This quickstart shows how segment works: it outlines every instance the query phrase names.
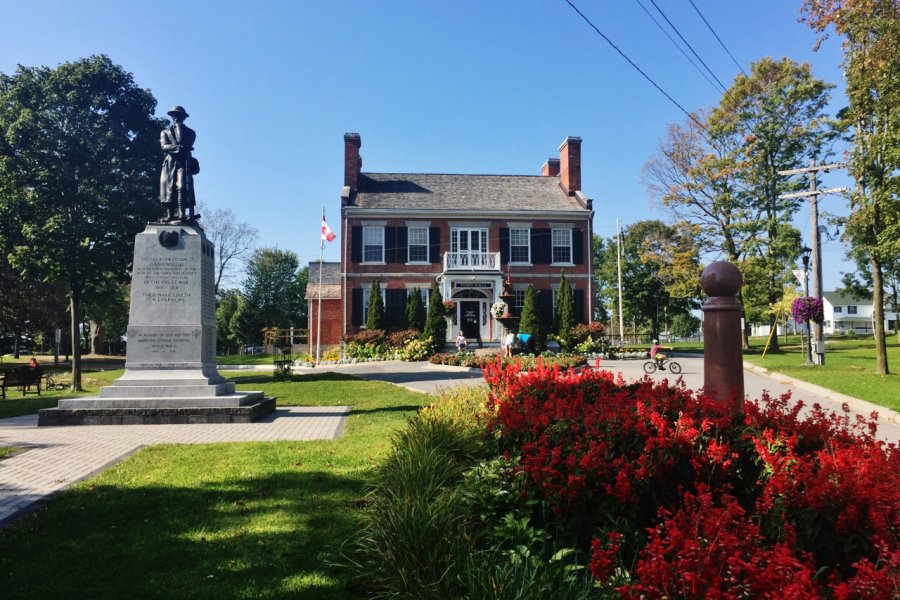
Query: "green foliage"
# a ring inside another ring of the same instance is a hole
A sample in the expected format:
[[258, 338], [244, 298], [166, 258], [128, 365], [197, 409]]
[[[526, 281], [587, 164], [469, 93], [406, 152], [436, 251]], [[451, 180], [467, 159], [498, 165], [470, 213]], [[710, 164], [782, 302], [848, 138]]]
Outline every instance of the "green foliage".
[[228, 355], [237, 353], [244, 341], [239, 326], [239, 315], [244, 305], [244, 298], [238, 290], [220, 290], [217, 297], [216, 318], [217, 349]]
[[444, 317], [445, 311], [442, 298], [439, 287], [435, 281], [431, 287], [427, 317], [425, 326], [422, 336], [423, 339], [430, 338], [432, 341], [432, 350], [436, 352], [443, 348], [446, 342], [447, 327], [447, 323]]
[[700, 319], [690, 314], [679, 314], [671, 319], [671, 331], [674, 335], [682, 338], [689, 337], [696, 335], [699, 330], [700, 324]]
[[366, 328], [372, 330], [385, 330], [387, 327], [384, 303], [381, 293], [380, 281], [376, 279], [371, 283], [366, 323]]
[[[81, 325], [82, 300], [92, 298], [99, 286], [108, 280], [127, 282], [134, 236], [158, 213], [157, 189], [160, 160], [158, 136], [165, 123], [153, 116], [157, 104], [150, 91], [137, 86], [131, 74], [101, 55], [59, 65], [55, 68], [19, 66], [14, 75], [0, 75], [0, 212], [0, 244], [14, 269], [30, 278], [55, 282], [65, 289], [71, 303], [71, 322]], [[81, 387], [80, 345], [73, 339], [73, 388]]]
[[537, 292], [533, 286], [529, 286], [525, 294], [524, 302], [519, 325], [519, 332], [529, 334], [533, 336], [536, 350], [540, 352], [546, 349], [546, 334], [538, 312], [537, 299]]
[[574, 300], [571, 287], [564, 273], [561, 272], [559, 286], [556, 295], [556, 302], [553, 328], [558, 337], [557, 338], [564, 348], [568, 349], [566, 335], [571, 328], [575, 326], [574, 304]]
[[417, 339], [409, 340], [402, 348], [399, 353], [401, 360], [408, 361], [419, 361], [426, 360], [432, 351], [432, 342], [429, 338], [423, 339]]
[[303, 318], [305, 301], [301, 292], [301, 277], [298, 257], [294, 252], [275, 248], [261, 248], [254, 251], [247, 265], [246, 277], [243, 284], [245, 301], [239, 313], [239, 331], [246, 343], [257, 344], [262, 338], [262, 329], [271, 327], [282, 328], [306, 326]]
[[408, 294], [406, 308], [406, 317], [407, 325], [410, 329], [414, 329], [421, 333], [424, 329], [426, 320], [426, 310], [423, 301], [420, 288], [415, 288]]

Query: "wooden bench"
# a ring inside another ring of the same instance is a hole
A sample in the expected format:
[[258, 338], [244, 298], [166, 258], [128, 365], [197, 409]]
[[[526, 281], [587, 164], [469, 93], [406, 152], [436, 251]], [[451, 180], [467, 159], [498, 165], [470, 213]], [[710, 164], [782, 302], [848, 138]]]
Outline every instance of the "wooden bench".
[[[0, 385], [0, 393], [5, 400], [7, 388], [15, 388], [20, 387], [24, 397], [27, 393], [35, 393], [40, 396], [41, 388], [41, 381], [44, 371], [40, 368], [33, 368], [24, 366], [14, 368], [6, 372]], [[29, 389], [33, 386], [34, 390]]]

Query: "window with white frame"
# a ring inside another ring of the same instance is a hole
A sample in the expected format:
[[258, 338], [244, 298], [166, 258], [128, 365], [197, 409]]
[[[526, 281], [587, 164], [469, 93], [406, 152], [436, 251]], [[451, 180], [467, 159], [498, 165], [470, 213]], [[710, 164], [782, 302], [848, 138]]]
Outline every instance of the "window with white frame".
[[513, 289], [514, 297], [514, 307], [517, 311], [521, 311], [524, 306], [526, 290], [524, 289]]
[[363, 227], [363, 263], [384, 263], [384, 227]]
[[857, 314], [857, 306], [853, 305], [854, 306], [847, 306], [847, 314]]
[[429, 231], [428, 227], [408, 227], [408, 262], [428, 262], [428, 249]]
[[512, 263], [531, 263], [530, 248], [530, 230], [526, 228], [511, 228], [509, 231], [510, 255], [509, 260]]
[[551, 230], [552, 236], [552, 262], [555, 264], [572, 264], [572, 229], [555, 228]]
[[[368, 320], [368, 314], [369, 306], [371, 295], [371, 287], [363, 287], [363, 318], [362, 323], [364, 327]], [[380, 293], [383, 305], [385, 304], [385, 293], [386, 289], [381, 286]]]

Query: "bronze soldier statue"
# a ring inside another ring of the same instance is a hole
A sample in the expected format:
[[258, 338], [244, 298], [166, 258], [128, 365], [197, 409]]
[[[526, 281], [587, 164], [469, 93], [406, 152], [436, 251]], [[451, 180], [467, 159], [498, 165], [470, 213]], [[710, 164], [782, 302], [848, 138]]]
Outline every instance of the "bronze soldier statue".
[[196, 202], [193, 181], [193, 176], [199, 173], [199, 163], [191, 154], [196, 137], [196, 133], [184, 124], [184, 120], [189, 116], [183, 107], [176, 105], [166, 113], [172, 118], [172, 125], [162, 131], [160, 141], [162, 149], [166, 154], [160, 175], [160, 202], [166, 207], [167, 213], [166, 221], [193, 222], [200, 218], [200, 214], [194, 215], [194, 209]]

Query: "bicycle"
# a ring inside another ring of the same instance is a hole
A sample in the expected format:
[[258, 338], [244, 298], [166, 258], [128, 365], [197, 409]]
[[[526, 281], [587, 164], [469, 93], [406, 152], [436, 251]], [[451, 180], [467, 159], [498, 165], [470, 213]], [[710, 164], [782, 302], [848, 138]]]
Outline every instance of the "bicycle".
[[44, 375], [44, 390], [63, 390], [68, 389], [69, 385], [60, 381], [56, 381], [53, 376], [53, 373], [48, 373]]
[[681, 374], [682, 369], [680, 364], [669, 358], [665, 358], [659, 363], [654, 359], [649, 360], [643, 364], [644, 373], [651, 374], [657, 371], [657, 369], [665, 371], [667, 366], [670, 372], [674, 374]]

